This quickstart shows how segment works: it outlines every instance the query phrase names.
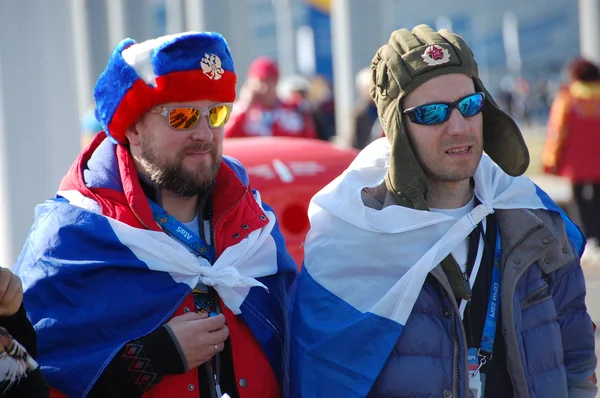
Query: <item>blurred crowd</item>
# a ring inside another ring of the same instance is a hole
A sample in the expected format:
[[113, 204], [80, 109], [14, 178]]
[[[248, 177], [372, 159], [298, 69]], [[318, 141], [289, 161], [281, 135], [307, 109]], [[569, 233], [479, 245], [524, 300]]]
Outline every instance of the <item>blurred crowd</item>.
[[[588, 60], [574, 59], [567, 67], [562, 76], [552, 76], [530, 82], [524, 77], [505, 76], [499, 83], [497, 98], [499, 105], [521, 125], [547, 125], [548, 132], [543, 155], [544, 172], [568, 178], [571, 182], [573, 200], [577, 213], [573, 215], [579, 222], [590, 242], [590, 247], [596, 247], [600, 239], [600, 162], [595, 150], [600, 146], [600, 74], [597, 66]], [[335, 109], [332, 83], [320, 75], [310, 78], [299, 75], [281, 77], [277, 62], [267, 57], [258, 57], [251, 65], [240, 90], [225, 132], [225, 138], [261, 136], [277, 136], [311, 138], [332, 142], [336, 136], [335, 123]], [[349, 144], [359, 151], [384, 134], [378, 119], [377, 110], [369, 92], [371, 70], [367, 67], [358, 72], [355, 78], [355, 87], [357, 98], [353, 112]], [[101, 127], [94, 116], [92, 107], [82, 120], [82, 145], [86, 147]]]

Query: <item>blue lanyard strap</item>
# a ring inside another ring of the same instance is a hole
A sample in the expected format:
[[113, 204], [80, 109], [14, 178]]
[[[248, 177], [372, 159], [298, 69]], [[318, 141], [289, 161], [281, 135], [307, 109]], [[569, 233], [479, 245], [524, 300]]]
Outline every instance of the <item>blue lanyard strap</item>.
[[481, 342], [478, 352], [479, 357], [487, 359], [491, 359], [497, 326], [499, 311], [499, 307], [501, 292], [501, 263], [502, 251], [499, 227], [496, 227], [496, 241], [492, 277], [492, 281], [488, 306]]
[[150, 199], [149, 203], [155, 220], [162, 228], [170, 233], [183, 243], [187, 245], [197, 256], [201, 256], [208, 260], [212, 264], [215, 262], [215, 252], [213, 247], [209, 245], [202, 239], [188, 228], [169, 214], [161, 207]]

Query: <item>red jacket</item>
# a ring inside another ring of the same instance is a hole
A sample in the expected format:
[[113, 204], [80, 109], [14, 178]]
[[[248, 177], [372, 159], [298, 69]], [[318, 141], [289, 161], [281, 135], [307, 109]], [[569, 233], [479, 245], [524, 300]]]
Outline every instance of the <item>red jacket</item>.
[[600, 182], [600, 83], [590, 83], [576, 82], [567, 87], [563, 88], [558, 94], [552, 105], [548, 126], [548, 134], [543, 154], [543, 167], [546, 172], [566, 177], [575, 183]]
[[[116, 145], [116, 158], [124, 193], [117, 190], [106, 188], [87, 188], [83, 171], [95, 150], [104, 142], [106, 137], [102, 131], [95, 137], [90, 146], [75, 162], [61, 184], [61, 190], [77, 190], [100, 205], [103, 214], [136, 227], [162, 231], [154, 219], [146, 197], [139, 182], [133, 160], [128, 150], [120, 145]], [[266, 225], [268, 221], [262, 209], [255, 200], [251, 190], [240, 177], [240, 164], [223, 161], [216, 177], [216, 185], [210, 196], [219, 198], [212, 202], [214, 215], [213, 226], [217, 257], [228, 247], [237, 243], [253, 231]], [[280, 397], [282, 388], [280, 380], [285, 372], [283, 368], [284, 360], [274, 366], [266, 354], [255, 334], [241, 317], [235, 315], [221, 303], [230, 335], [235, 375], [240, 398], [267, 397]], [[199, 397], [198, 369], [196, 368], [182, 375], [169, 375], [143, 396], [152, 398], [167, 397]], [[285, 250], [277, 244], [283, 260], [290, 263], [278, 268], [282, 272], [273, 276], [287, 288], [291, 282], [296, 271], [294, 263]], [[183, 314], [194, 307], [193, 297], [191, 293], [170, 318]], [[51, 397], [65, 397], [58, 390], [52, 390]], [[285, 308], [280, 308], [283, 319]], [[279, 348], [283, 349], [281, 341]], [[247, 319], [252, 316], [246, 314]]]
[[316, 130], [310, 113], [300, 110], [296, 105], [279, 102], [274, 108], [269, 109], [257, 104], [252, 105], [247, 108], [238, 109], [234, 106], [232, 115], [225, 127], [225, 138], [233, 138], [259, 136], [277, 136], [311, 138], [317, 138]]

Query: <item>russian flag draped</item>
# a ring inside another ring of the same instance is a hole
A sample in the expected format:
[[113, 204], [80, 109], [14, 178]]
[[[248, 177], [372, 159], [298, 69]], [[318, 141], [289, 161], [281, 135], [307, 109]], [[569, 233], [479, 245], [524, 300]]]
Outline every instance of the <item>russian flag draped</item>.
[[285, 285], [280, 276], [295, 274], [295, 264], [282, 248], [284, 243], [276, 225], [275, 216], [269, 207], [263, 204], [257, 191], [253, 196], [269, 219], [267, 225], [252, 232], [236, 245], [227, 247], [212, 266], [207, 261], [192, 254], [180, 244], [162, 232], [136, 228], [101, 214], [97, 203], [75, 191], [67, 191], [37, 207], [35, 221], [27, 241], [14, 269], [23, 281], [26, 308], [38, 334], [38, 360], [50, 384], [69, 396], [85, 396], [108, 363], [126, 342], [142, 337], [166, 322], [199, 281], [214, 287], [226, 306], [235, 314], [242, 317], [260, 343], [281, 383], [283, 355]]
[[306, 240], [304, 266], [297, 280], [291, 318], [291, 397], [366, 397], [401, 334], [427, 276], [460, 242], [464, 240], [480, 221], [496, 209], [545, 209], [560, 212], [567, 226], [567, 232], [581, 255], [585, 243], [580, 231], [548, 196], [526, 177], [509, 177], [487, 155], [483, 156], [475, 175], [475, 194], [481, 203], [460, 220], [442, 213], [420, 211], [399, 206], [390, 206], [378, 211], [364, 206], [361, 196], [362, 188], [379, 186], [384, 180], [389, 163], [390, 146], [386, 137], [376, 141], [363, 150], [346, 171], [317, 194], [311, 202], [309, 209], [311, 228]]

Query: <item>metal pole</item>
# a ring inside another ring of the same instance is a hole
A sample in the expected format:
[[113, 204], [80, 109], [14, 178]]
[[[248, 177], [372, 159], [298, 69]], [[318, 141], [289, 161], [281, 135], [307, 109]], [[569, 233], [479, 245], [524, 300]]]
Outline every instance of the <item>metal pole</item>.
[[184, 31], [184, 23], [183, 10], [181, 0], [165, 0], [166, 16], [166, 34], [174, 34], [179, 33]]
[[13, 221], [11, 216], [12, 212], [10, 208], [10, 204], [8, 190], [8, 163], [6, 151], [6, 137], [7, 133], [4, 121], [4, 112], [2, 68], [2, 53], [0, 53], [0, 217], [3, 221], [0, 225], [0, 259], [2, 267], [12, 267], [15, 257], [13, 243], [11, 237], [11, 228]]
[[125, 38], [124, 9], [122, 0], [106, 0], [108, 29], [109, 49], [109, 55], [116, 45]]
[[[55, 194], [62, 178], [80, 150], [78, 107], [76, 82], [74, 34], [72, 24], [70, 3], [66, 1], [22, 0], [13, 2], [4, 2], [0, 14], [0, 38], [21, 38], [22, 40], [0, 40], [0, 83], [2, 102], [0, 106], [0, 146], [3, 152], [0, 156], [0, 196], [1, 200], [0, 207], [5, 214], [0, 228], [2, 267], [12, 264], [21, 250], [33, 221], [35, 206]], [[30, 112], [35, 109], [35, 118]]]
[[346, 146], [350, 146], [351, 116], [354, 94], [354, 88], [352, 66], [352, 62], [350, 21], [349, 0], [332, 0], [331, 16], [332, 20], [332, 40], [334, 83], [336, 134], [336, 142], [341, 145]]
[[582, 56], [596, 62], [600, 62], [600, 0], [579, 0], [580, 51]]
[[503, 40], [506, 57], [506, 63], [509, 74], [515, 77], [520, 76], [522, 64], [520, 54], [519, 38], [518, 19], [516, 15], [511, 11], [505, 11], [503, 18], [503, 27], [502, 31], [503, 35]]
[[199, 31], [197, 32], [205, 31], [206, 29], [204, 6], [204, 0], [184, 0], [186, 30], [191, 31]]
[[290, 4], [289, 0], [273, 0], [273, 4], [275, 16], [275, 20], [277, 36], [277, 44], [278, 62], [280, 70], [280, 74], [283, 76], [289, 75], [295, 73], [295, 39], [293, 21]]
[[80, 118], [84, 115], [91, 103], [92, 93], [92, 88], [90, 74], [90, 60], [88, 36], [85, 8], [86, 0], [71, 0], [71, 14], [75, 55], [75, 66], [78, 103], [79, 114]]

